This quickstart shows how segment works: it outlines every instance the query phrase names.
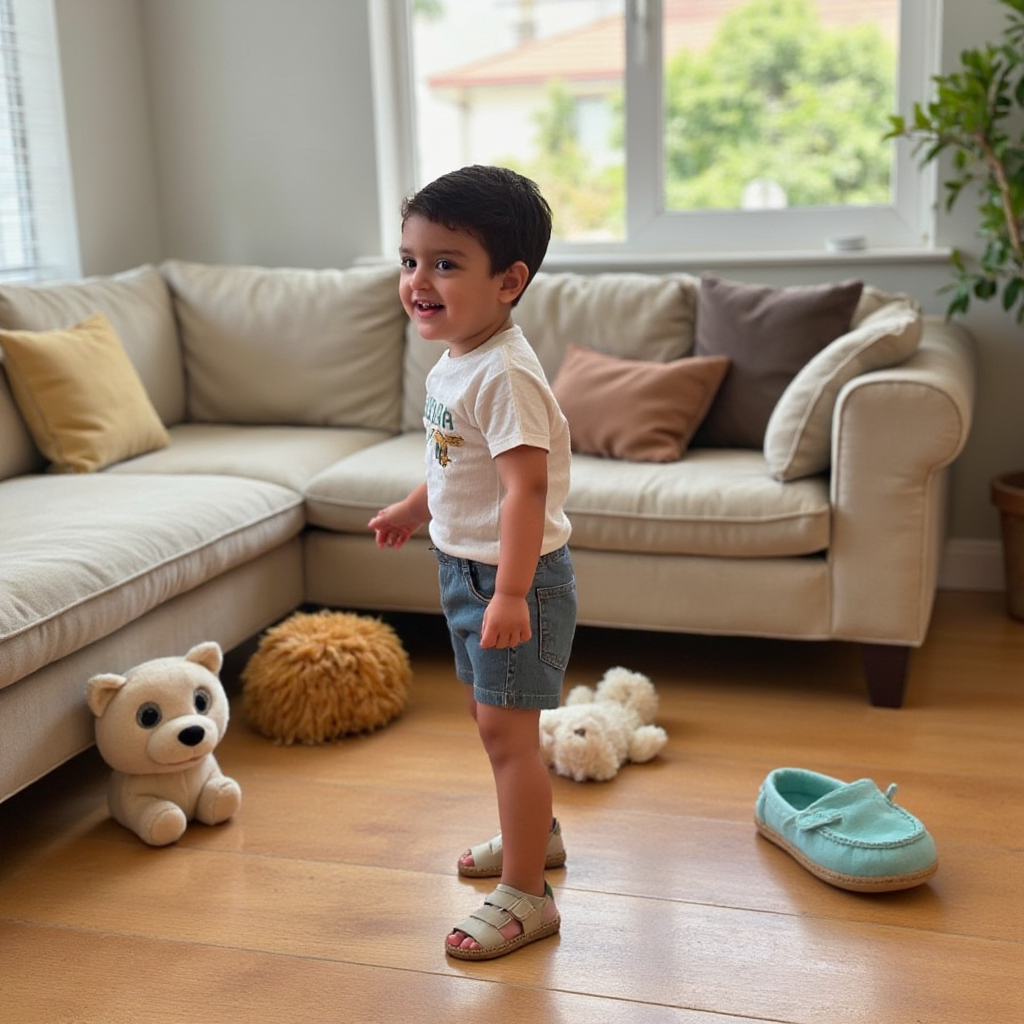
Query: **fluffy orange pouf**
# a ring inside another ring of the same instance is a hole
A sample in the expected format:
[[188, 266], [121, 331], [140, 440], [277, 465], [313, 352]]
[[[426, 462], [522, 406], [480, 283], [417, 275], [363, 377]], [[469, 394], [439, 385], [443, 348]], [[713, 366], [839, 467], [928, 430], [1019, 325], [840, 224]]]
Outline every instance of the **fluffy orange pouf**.
[[242, 673], [244, 715], [255, 730], [281, 744], [317, 744], [334, 740], [346, 734], [371, 731], [388, 723], [406, 707], [412, 674], [408, 656], [392, 627], [376, 619], [340, 612], [323, 611], [316, 613], [298, 613], [266, 632]]

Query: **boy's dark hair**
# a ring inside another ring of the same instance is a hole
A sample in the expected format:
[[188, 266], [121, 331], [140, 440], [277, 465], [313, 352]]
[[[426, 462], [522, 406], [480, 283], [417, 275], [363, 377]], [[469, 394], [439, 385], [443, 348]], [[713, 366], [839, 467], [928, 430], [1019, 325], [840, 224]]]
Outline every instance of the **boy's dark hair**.
[[441, 176], [404, 201], [401, 212], [403, 226], [410, 216], [419, 215], [450, 230], [463, 231], [473, 236], [489, 255], [491, 275], [502, 273], [517, 261], [525, 262], [529, 272], [527, 286], [541, 265], [547, 250], [552, 228], [551, 209], [535, 182], [507, 168], [493, 166], [471, 165]]

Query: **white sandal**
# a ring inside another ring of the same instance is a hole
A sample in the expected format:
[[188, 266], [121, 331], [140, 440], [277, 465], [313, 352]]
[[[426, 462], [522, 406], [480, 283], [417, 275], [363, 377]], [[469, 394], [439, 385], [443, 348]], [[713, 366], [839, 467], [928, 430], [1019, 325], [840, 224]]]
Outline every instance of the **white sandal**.
[[[451, 930], [461, 932], [475, 940], [481, 947], [477, 949], [465, 949], [445, 941], [445, 950], [448, 955], [462, 960], [486, 960], [503, 956], [522, 946], [558, 933], [560, 926], [560, 916], [556, 915], [550, 922], [541, 923], [541, 911], [554, 894], [546, 881], [544, 896], [534, 896], [501, 883], [487, 898], [480, 908]], [[523, 931], [507, 940], [499, 930], [513, 920], [520, 922]]]
[[[502, 838], [500, 833], [488, 841], [473, 847], [467, 852], [473, 859], [473, 865], [464, 865], [460, 859], [457, 863], [458, 873], [465, 877], [476, 878], [497, 877], [501, 876], [503, 863]], [[565, 863], [567, 857], [559, 821], [554, 819], [548, 837], [545, 865], [546, 870], [562, 867]]]

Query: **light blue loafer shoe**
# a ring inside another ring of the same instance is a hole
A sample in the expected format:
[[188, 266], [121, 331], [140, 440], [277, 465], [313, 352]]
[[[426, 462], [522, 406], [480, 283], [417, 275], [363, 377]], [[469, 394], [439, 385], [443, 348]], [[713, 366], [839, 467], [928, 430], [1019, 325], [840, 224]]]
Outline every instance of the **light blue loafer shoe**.
[[755, 822], [761, 834], [793, 856], [805, 868], [820, 879], [840, 888], [861, 892], [883, 892], [909, 888], [925, 882], [937, 872], [938, 864], [935, 843], [921, 821], [893, 802], [895, 783], [883, 794], [870, 778], [848, 783], [809, 770], [782, 767], [771, 772], [761, 786], [755, 809]]

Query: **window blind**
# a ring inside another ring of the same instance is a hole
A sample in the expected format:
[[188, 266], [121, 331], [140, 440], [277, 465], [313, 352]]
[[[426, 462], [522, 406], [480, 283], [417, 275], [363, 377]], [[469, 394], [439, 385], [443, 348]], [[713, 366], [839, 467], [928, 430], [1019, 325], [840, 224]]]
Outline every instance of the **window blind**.
[[0, 0], [0, 280], [36, 280], [77, 275], [77, 245], [67, 152], [56, 30], [52, 0]]

